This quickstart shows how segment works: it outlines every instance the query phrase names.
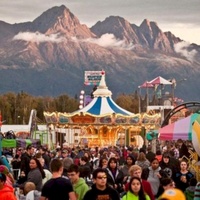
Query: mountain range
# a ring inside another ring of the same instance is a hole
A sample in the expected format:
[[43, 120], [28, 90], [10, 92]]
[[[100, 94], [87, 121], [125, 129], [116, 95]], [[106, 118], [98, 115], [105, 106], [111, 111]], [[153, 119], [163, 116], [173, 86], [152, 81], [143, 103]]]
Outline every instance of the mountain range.
[[24, 23], [12, 24], [0, 21], [0, 72], [1, 76], [0, 89], [0, 93], [25, 91], [30, 94], [38, 96], [55, 96], [66, 93], [73, 97], [83, 89], [89, 94], [93, 88], [84, 85], [84, 71], [106, 70], [106, 82], [114, 97], [123, 93], [129, 94], [137, 90], [139, 85], [148, 80], [149, 81], [158, 76], [161, 76], [167, 80], [176, 79], [176, 84], [175, 95], [187, 101], [200, 100], [200, 77], [200, 45], [188, 43], [170, 32], [163, 32], [156, 23], [146, 19], [138, 26], [119, 16], [109, 16], [103, 21], [98, 21], [95, 25], [90, 28], [80, 22], [79, 20], [66, 6], [63, 5], [51, 8], [43, 13], [33, 21]]

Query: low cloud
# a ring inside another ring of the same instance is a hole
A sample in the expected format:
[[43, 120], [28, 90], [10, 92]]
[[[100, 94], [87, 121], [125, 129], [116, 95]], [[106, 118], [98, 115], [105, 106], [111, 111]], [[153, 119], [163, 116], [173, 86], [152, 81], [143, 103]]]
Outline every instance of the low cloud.
[[132, 44], [126, 44], [125, 40], [121, 40], [116, 38], [113, 34], [109, 34], [107, 33], [103, 35], [99, 38], [90, 38], [82, 40], [78, 40], [77, 38], [72, 38], [76, 41], [87, 42], [94, 43], [98, 45], [106, 48], [110, 48], [110, 47], [114, 48], [118, 48], [123, 49], [130, 50], [134, 48], [134, 45]]
[[19, 33], [13, 37], [13, 40], [23, 40], [29, 42], [34, 42], [38, 43], [47, 42], [59, 43], [64, 41], [65, 39], [64, 37], [60, 37], [58, 34], [54, 34], [48, 35], [42, 34], [38, 32], [32, 33], [34, 32], [21, 32]]
[[[134, 45], [132, 44], [126, 44], [125, 40], [121, 40], [116, 38], [113, 34], [105, 34], [98, 38], [92, 38], [82, 39], [78, 39], [75, 37], [70, 38], [74, 41], [79, 42], [87, 42], [94, 43], [100, 46], [107, 48], [116, 48], [130, 50], [134, 48]], [[35, 43], [49, 42], [60, 43], [67, 39], [63, 37], [58, 34], [54, 34], [48, 35], [42, 34], [38, 32], [32, 33], [34, 32], [21, 32], [19, 33], [13, 37], [13, 40], [21, 40], [29, 42], [37, 42]]]
[[189, 51], [188, 48], [190, 45], [190, 43], [188, 42], [183, 41], [181, 42], [180, 42], [174, 45], [175, 51], [185, 57], [190, 61], [192, 62], [193, 61], [195, 56], [197, 53], [197, 51], [193, 49], [194, 50]]

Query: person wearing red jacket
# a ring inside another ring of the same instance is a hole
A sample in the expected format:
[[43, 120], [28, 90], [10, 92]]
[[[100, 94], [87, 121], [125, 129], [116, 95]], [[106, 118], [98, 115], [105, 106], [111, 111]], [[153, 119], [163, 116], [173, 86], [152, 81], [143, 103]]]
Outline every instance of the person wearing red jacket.
[[[141, 179], [141, 178], [142, 172], [142, 168], [140, 166], [136, 165], [132, 165], [129, 170], [130, 175], [130, 179], [132, 177], [136, 177], [140, 178], [142, 183], [143, 188], [145, 193], [149, 196], [151, 200], [155, 200], [155, 198], [152, 192], [151, 186], [149, 182], [143, 179]], [[128, 191], [129, 186], [129, 182], [127, 182], [125, 186], [125, 191]]]
[[3, 200], [17, 200], [14, 194], [14, 188], [6, 184], [6, 176], [2, 173], [0, 173], [0, 199]]

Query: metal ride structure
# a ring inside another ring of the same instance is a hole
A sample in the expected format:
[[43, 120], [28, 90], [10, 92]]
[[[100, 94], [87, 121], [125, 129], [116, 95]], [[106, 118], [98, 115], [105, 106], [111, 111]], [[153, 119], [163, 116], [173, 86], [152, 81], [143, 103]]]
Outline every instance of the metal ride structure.
[[163, 121], [161, 125], [161, 127], [163, 127], [169, 124], [169, 122], [170, 118], [176, 114], [177, 113], [184, 109], [191, 108], [191, 107], [195, 108], [199, 108], [197, 109], [200, 110], [200, 102], [186, 102], [184, 103], [179, 105], [173, 109], [169, 112], [168, 113]]

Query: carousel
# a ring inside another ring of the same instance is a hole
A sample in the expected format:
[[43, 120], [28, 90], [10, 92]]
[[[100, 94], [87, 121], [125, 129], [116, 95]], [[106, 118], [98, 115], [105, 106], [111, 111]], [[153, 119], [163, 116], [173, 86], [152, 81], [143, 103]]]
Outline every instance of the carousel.
[[81, 146], [96, 147], [109, 146], [120, 145], [118, 146], [131, 145], [141, 147], [144, 143], [145, 133], [151, 130], [160, 128], [161, 118], [160, 113], [155, 114], [141, 113], [135, 114], [128, 111], [122, 108], [115, 103], [112, 98], [112, 92], [108, 88], [106, 84], [105, 77], [105, 72], [102, 72], [101, 80], [98, 86], [96, 91], [93, 92], [94, 98], [87, 106], [72, 113], [48, 112], [43, 112], [49, 129], [50, 140], [55, 144], [60, 144], [65, 141], [69, 143], [70, 146]]

